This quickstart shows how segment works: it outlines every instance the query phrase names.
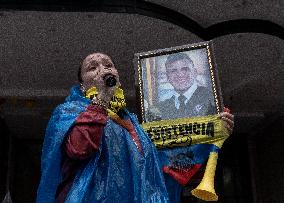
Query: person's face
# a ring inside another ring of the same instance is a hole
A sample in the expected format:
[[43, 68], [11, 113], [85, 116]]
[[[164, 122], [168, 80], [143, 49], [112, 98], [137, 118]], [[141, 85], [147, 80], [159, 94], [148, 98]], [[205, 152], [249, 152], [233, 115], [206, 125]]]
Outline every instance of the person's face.
[[186, 59], [181, 59], [183, 60], [174, 61], [174, 62], [167, 65], [166, 69], [168, 80], [177, 92], [182, 93], [184, 92], [193, 85], [196, 75], [196, 71], [193, 66], [192, 62]]
[[85, 88], [88, 89], [94, 86], [95, 86], [95, 84], [94, 80], [101, 81], [103, 82], [103, 77], [108, 74], [112, 74], [116, 79], [118, 83], [119, 83], [119, 78], [117, 70], [114, 65], [110, 57], [104, 54], [99, 53], [95, 53], [86, 57], [86, 58], [83, 62], [83, 63], [81, 71], [81, 75], [83, 83], [82, 83]]

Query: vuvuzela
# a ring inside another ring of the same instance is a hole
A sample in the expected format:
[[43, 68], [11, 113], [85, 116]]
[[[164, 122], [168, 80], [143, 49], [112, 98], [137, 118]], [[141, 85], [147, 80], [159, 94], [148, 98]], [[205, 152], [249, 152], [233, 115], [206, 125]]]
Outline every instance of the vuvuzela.
[[217, 162], [218, 157], [218, 153], [216, 152], [211, 152], [208, 159], [204, 175], [201, 182], [200, 183], [195, 189], [191, 191], [192, 195], [193, 195], [196, 197], [205, 201], [217, 201], [218, 199], [218, 197], [216, 193], [215, 194], [214, 183], [214, 179]]

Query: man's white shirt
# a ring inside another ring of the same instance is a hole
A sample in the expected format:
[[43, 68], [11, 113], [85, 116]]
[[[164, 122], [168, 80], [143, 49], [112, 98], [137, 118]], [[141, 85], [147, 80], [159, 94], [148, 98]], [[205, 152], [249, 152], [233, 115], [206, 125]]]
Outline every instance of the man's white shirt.
[[[198, 87], [196, 82], [194, 82], [194, 84], [183, 94], [186, 98], [185, 102], [184, 100], [185, 104], [186, 104], [192, 96], [196, 90], [197, 88]], [[181, 95], [179, 94], [175, 91], [173, 93], [175, 101], [175, 106], [178, 110], [180, 106], [180, 101], [179, 103], [178, 97]]]

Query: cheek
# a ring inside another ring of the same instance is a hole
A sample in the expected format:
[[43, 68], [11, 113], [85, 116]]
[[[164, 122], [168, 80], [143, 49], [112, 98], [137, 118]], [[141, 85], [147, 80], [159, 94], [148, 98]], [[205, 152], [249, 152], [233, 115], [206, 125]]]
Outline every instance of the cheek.
[[170, 75], [169, 77], [168, 75], [168, 80], [171, 84], [172, 83], [176, 81], [176, 77], [174, 75]]
[[96, 74], [93, 72], [87, 72], [89, 73], [84, 73], [86, 74], [82, 75], [82, 78], [84, 82], [89, 84], [89, 83], [93, 82], [94, 78]]
[[190, 79], [191, 78], [191, 74], [189, 72], [185, 72], [184, 75], [184, 77]]
[[190, 79], [192, 78], [190, 73], [186, 72], [182, 72], [182, 74], [180, 74], [178, 80], [181, 82], [192, 80]]

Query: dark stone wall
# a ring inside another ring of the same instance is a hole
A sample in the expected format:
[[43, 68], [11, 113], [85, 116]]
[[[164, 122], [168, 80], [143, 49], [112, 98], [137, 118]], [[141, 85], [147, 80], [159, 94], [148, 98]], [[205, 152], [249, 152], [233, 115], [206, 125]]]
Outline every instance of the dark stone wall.
[[6, 192], [6, 177], [8, 165], [8, 155], [9, 147], [8, 142], [9, 144], [9, 138], [8, 129], [4, 119], [0, 118], [0, 161], [0, 200], [2, 201]]
[[255, 135], [253, 140], [255, 141], [256, 145], [255, 165], [257, 165], [257, 169], [254, 171], [257, 175], [256, 184], [256, 191], [258, 195], [258, 202], [282, 202], [284, 199], [283, 191], [284, 187], [284, 182], [281, 177], [284, 175], [284, 169], [283, 165], [284, 161], [284, 150], [283, 146], [284, 140], [283, 136], [284, 122], [283, 116], [281, 119], [277, 119], [270, 123], [267, 129], [262, 131], [262, 133]]

